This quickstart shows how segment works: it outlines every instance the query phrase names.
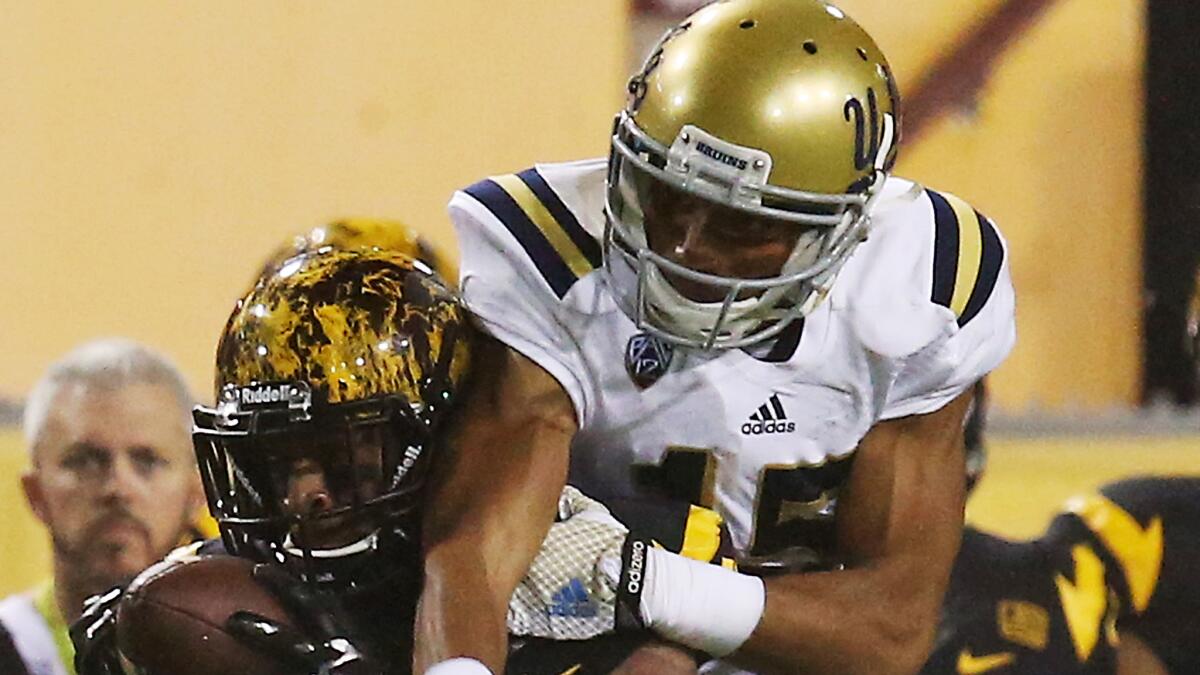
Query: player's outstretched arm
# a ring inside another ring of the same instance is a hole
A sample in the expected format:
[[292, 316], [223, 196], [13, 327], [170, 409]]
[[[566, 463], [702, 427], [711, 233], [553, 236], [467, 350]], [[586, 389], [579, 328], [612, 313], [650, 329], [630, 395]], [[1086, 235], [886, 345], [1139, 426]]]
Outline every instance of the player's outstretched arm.
[[454, 420], [448, 444], [437, 456], [430, 481], [424, 525], [425, 582], [417, 613], [414, 664], [416, 674], [446, 659], [465, 657], [477, 659], [497, 674], [503, 671], [507, 645], [506, 617], [509, 599], [537, 553], [553, 519], [567, 472], [569, 444], [578, 426], [571, 400], [556, 380], [533, 361], [483, 335], [474, 353], [476, 378]]
[[767, 672], [914, 673], [921, 667], [931, 646], [951, 567], [961, 538], [964, 496], [962, 424], [970, 398], [969, 391], [936, 412], [878, 423], [860, 443], [850, 479], [839, 498], [838, 517], [839, 550], [848, 557], [846, 570], [813, 574], [788, 575], [766, 580], [765, 611], [754, 632], [732, 658]]

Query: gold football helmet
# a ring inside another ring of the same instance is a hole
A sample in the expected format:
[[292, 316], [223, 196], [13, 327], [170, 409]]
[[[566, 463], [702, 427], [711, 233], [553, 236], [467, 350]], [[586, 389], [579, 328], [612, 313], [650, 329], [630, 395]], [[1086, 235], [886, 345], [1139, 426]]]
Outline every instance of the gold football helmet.
[[[769, 338], [820, 303], [838, 270], [869, 231], [871, 207], [895, 158], [898, 137], [899, 99], [887, 60], [868, 34], [838, 8], [822, 0], [729, 0], [708, 5], [666, 33], [629, 84], [629, 105], [617, 116], [610, 155], [607, 199], [606, 270], [624, 310], [645, 330], [674, 343], [709, 349], [746, 346]], [[710, 274], [675, 262], [648, 246], [646, 230], [650, 190], [657, 184], [757, 218], [792, 224], [798, 233], [794, 250], [778, 272], [767, 278], [738, 278]], [[673, 277], [719, 289], [720, 302], [700, 302], [683, 295], [669, 281]]]
[[[209, 506], [218, 522], [225, 547], [233, 554], [296, 563], [300, 574], [323, 581], [340, 581], [371, 567], [361, 562], [409, 537], [409, 516], [418, 506], [429, 454], [434, 451], [439, 430], [466, 376], [471, 330], [454, 292], [419, 262], [391, 251], [323, 248], [290, 257], [279, 269], [270, 270], [236, 306], [219, 341], [216, 359], [216, 406], [195, 408], [194, 442]], [[318, 492], [296, 482], [318, 474], [322, 481]]]

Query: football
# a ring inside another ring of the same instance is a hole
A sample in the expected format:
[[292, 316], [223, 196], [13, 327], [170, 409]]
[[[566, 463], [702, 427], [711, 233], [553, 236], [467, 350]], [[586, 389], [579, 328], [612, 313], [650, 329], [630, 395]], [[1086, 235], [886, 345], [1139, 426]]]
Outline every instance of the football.
[[253, 562], [228, 556], [210, 556], [159, 563], [141, 574], [128, 588], [118, 607], [117, 640], [121, 654], [151, 675], [213, 675], [231, 673], [246, 675], [294, 675], [283, 663], [244, 644], [225, 630], [225, 619], [238, 610], [252, 611], [286, 625], [295, 626], [281, 605], [270, 592], [252, 578]]

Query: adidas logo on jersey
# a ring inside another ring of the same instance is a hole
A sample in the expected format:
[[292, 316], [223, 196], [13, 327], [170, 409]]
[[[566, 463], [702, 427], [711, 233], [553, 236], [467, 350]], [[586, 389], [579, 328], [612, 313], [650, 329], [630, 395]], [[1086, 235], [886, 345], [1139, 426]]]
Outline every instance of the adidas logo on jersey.
[[759, 407], [757, 411], [750, 415], [749, 420], [740, 427], [743, 435], [760, 435], [765, 434], [788, 433], [795, 431], [795, 423], [788, 420], [779, 398], [777, 394], [773, 394], [768, 401]]
[[548, 610], [548, 615], [553, 616], [576, 618], [588, 618], [595, 617], [598, 611], [597, 603], [592, 600], [580, 579], [573, 578], [551, 597], [552, 603]]

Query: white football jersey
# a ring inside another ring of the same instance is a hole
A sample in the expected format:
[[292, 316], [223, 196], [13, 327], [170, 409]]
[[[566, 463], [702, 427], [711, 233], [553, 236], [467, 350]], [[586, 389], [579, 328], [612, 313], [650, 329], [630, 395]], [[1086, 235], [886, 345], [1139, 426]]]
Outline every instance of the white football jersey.
[[815, 310], [760, 349], [709, 352], [671, 346], [647, 336], [618, 308], [601, 266], [606, 162], [598, 159], [540, 166], [515, 174], [489, 178], [455, 194], [449, 207], [461, 248], [461, 290], [464, 301], [486, 331], [542, 366], [559, 381], [574, 403], [580, 428], [572, 444], [569, 482], [596, 498], [666, 495], [714, 507], [725, 517], [739, 551], [760, 553], [791, 544], [807, 545], [804, 524], [829, 512], [850, 470], [858, 442], [879, 421], [938, 410], [1003, 361], [1015, 340], [1014, 303], [1005, 245], [994, 224], [959, 199], [898, 178], [889, 178], [875, 209], [873, 230], [845, 265], [827, 297]]

